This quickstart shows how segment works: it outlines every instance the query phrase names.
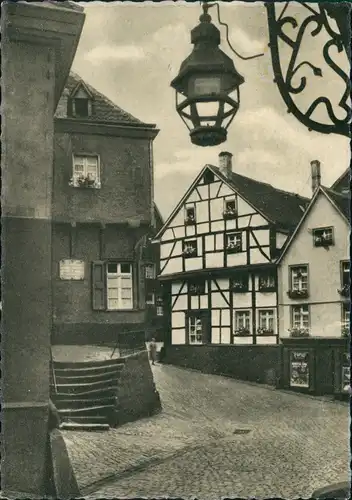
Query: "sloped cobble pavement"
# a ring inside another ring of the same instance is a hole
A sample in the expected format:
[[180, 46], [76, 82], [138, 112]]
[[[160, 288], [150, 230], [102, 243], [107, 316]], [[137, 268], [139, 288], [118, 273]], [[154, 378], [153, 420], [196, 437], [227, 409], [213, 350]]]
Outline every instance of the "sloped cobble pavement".
[[[304, 497], [309, 498], [313, 490], [329, 483], [347, 480], [349, 476], [349, 421], [347, 405], [279, 391], [218, 376], [203, 374], [170, 366], [157, 365], [153, 368], [156, 384], [162, 398], [163, 410], [161, 414], [102, 433], [66, 431], [64, 435], [79, 483], [86, 498], [120, 498], [197, 497], [205, 500], [223, 497], [290, 498]], [[111, 481], [95, 483], [110, 477]]]

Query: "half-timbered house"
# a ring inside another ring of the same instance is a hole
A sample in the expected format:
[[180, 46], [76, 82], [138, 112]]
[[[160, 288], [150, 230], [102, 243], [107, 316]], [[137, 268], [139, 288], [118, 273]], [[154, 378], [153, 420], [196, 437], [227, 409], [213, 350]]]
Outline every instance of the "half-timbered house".
[[191, 344], [252, 344], [272, 345], [278, 343], [278, 310], [277, 259], [287, 239], [293, 232], [305, 210], [309, 200], [296, 194], [280, 190], [270, 185], [232, 172], [232, 154], [224, 152], [219, 154], [219, 166], [205, 165], [184, 196], [166, 221], [156, 238], [160, 245], [160, 279], [168, 293], [168, 301], [164, 308], [169, 318], [167, 343], [174, 345]]

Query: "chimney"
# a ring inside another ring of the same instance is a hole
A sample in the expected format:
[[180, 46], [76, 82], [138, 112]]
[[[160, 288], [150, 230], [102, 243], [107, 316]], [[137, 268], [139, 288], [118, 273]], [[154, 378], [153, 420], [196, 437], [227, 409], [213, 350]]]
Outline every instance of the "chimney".
[[310, 162], [311, 166], [311, 175], [312, 189], [313, 195], [316, 190], [321, 184], [321, 174], [320, 163], [318, 160], [314, 160]]
[[232, 171], [232, 154], [228, 152], [220, 152], [219, 157], [219, 168], [221, 172], [225, 177], [229, 177]]

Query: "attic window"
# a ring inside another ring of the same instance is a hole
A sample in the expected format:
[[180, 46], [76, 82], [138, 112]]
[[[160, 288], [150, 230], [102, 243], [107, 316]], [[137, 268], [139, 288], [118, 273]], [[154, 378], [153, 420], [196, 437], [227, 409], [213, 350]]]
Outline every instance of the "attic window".
[[204, 174], [203, 176], [203, 180], [204, 184], [209, 184], [213, 182], [214, 182], [214, 174], [211, 170], [207, 169]]
[[74, 98], [73, 101], [73, 112], [74, 116], [81, 117], [87, 117], [90, 115], [89, 110], [89, 99], [87, 98]]
[[225, 219], [232, 219], [236, 217], [237, 215], [237, 207], [236, 200], [232, 199], [234, 200], [225, 200], [224, 205], [224, 210], [223, 215]]
[[333, 237], [333, 229], [330, 227], [326, 228], [321, 228], [313, 229], [313, 238], [314, 246], [317, 247], [326, 247], [330, 246], [334, 244]]
[[196, 222], [196, 213], [195, 206], [189, 206], [185, 207], [185, 221], [186, 225], [194, 225]]

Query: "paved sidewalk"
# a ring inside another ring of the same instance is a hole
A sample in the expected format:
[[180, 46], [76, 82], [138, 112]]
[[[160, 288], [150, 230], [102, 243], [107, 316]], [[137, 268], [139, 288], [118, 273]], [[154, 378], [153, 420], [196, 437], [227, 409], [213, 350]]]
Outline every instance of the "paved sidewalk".
[[348, 405], [288, 393], [219, 376], [204, 374], [165, 365], [156, 365], [153, 369], [156, 385], [160, 393], [164, 409], [162, 414], [135, 422], [104, 433], [65, 431], [64, 435], [80, 487], [83, 494], [92, 493], [91, 498], [181, 497], [186, 499], [191, 495], [204, 499], [214, 499], [220, 496], [243, 497], [309, 497], [313, 490], [328, 483], [346, 480], [349, 474]]

